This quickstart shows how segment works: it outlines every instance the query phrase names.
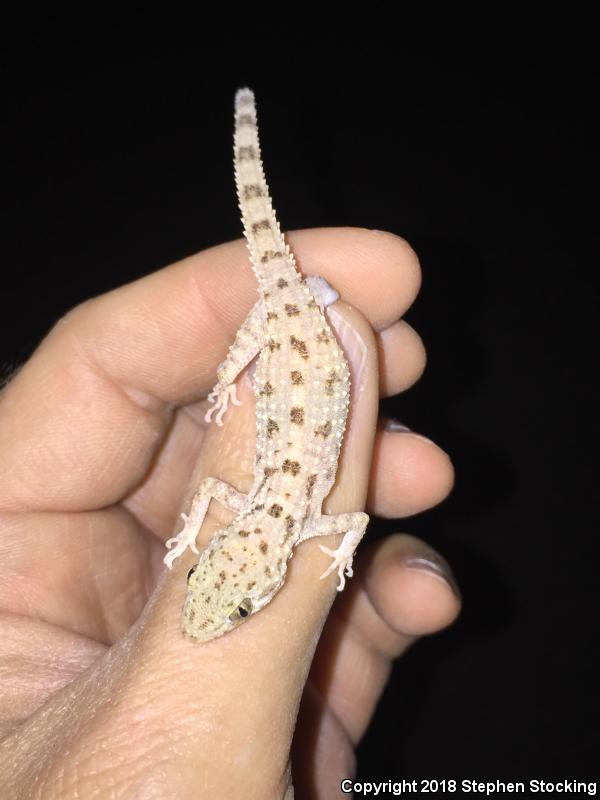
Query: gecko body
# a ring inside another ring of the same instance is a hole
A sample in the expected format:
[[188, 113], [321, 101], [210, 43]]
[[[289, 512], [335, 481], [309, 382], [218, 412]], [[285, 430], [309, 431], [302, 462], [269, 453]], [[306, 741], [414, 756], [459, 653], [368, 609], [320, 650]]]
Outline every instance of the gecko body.
[[334, 484], [347, 417], [350, 389], [350, 375], [347, 360], [325, 316], [325, 306], [337, 299], [337, 293], [321, 278], [303, 278], [284, 239], [271, 203], [261, 161], [253, 93], [247, 88], [236, 93], [234, 151], [236, 186], [252, 267], [258, 281], [259, 299], [238, 332], [226, 358], [217, 370], [217, 384], [208, 399], [214, 404], [206, 416], [209, 422], [214, 413], [219, 425], [229, 403], [238, 404], [234, 382], [241, 371], [258, 355], [254, 379], [256, 403], [256, 461], [254, 482], [247, 496], [217, 478], [205, 478], [194, 497], [182, 531], [166, 543], [170, 550], [164, 560], [168, 566], [189, 547], [197, 554], [196, 539], [212, 498], [236, 512], [231, 524], [216, 532], [188, 576], [188, 590], [182, 617], [183, 634], [194, 640], [207, 641], [228, 632], [265, 606], [284, 583], [288, 561], [297, 545], [312, 537], [344, 532], [342, 544], [335, 550], [320, 546], [333, 560], [321, 578], [337, 571], [340, 591], [352, 570], [352, 557], [369, 519], [363, 511], [332, 516], [322, 514], [322, 503]]

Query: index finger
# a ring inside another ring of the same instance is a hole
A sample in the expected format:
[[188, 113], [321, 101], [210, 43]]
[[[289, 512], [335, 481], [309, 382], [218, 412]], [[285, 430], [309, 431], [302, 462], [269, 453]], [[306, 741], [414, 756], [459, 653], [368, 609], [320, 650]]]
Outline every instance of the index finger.
[[[173, 407], [193, 401], [211, 389], [215, 371], [243, 318], [256, 298], [256, 287], [242, 240], [218, 246], [79, 306], [59, 322], [3, 393], [0, 422], [0, 510], [56, 510], [79, 511], [102, 507], [121, 500], [142, 480], [169, 426]], [[322, 274], [339, 290], [342, 297], [362, 311], [374, 327], [381, 329], [395, 320], [411, 304], [420, 284], [417, 258], [403, 240], [393, 235], [359, 229], [335, 229], [296, 232], [289, 239], [305, 274]]]

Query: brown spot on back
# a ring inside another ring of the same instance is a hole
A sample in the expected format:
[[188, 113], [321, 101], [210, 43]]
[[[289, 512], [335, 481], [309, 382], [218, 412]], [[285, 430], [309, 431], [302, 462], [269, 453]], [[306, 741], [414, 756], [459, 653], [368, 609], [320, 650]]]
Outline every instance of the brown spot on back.
[[306, 485], [305, 491], [307, 498], [311, 498], [314, 490], [314, 486], [317, 480], [318, 476], [317, 474], [313, 474], [308, 477]]
[[290, 373], [291, 377], [292, 384], [297, 385], [303, 384], [304, 382], [303, 376], [301, 372], [297, 370], [295, 370]]
[[262, 533], [262, 529], [258, 527], [254, 529], [254, 533], [258, 534]]
[[287, 515], [285, 519], [286, 526], [286, 530], [290, 533], [293, 529], [295, 524], [295, 520], [294, 519], [291, 515]]
[[282, 289], [288, 286], [288, 282], [285, 279], [281, 278], [280, 278], [277, 283], [277, 287], [280, 289]]
[[267, 422], [267, 434], [268, 438], [272, 438], [275, 432], [279, 431], [279, 427], [277, 422], [273, 419], [269, 418]]
[[263, 541], [261, 541], [259, 545], [259, 547], [260, 551], [264, 554], [266, 554], [268, 550], [268, 546], [267, 542]]
[[[282, 258], [284, 254], [280, 251], [269, 250], [264, 252], [260, 259], [261, 263], [266, 263], [271, 260], [277, 258]], [[267, 296], [265, 293], [265, 297]]]
[[325, 344], [329, 343], [330, 339], [330, 338], [326, 329], [322, 329], [317, 335], [316, 338], [317, 342], [323, 343]]
[[298, 461], [293, 461], [289, 459], [285, 459], [282, 465], [282, 472], [286, 473], [290, 472], [294, 477], [299, 473], [301, 466]]
[[265, 467], [264, 470], [264, 474], [266, 477], [270, 477], [278, 471], [278, 467]]
[[327, 422], [319, 426], [315, 430], [315, 436], [322, 436], [325, 440], [330, 434], [332, 429], [332, 425], [331, 421], [327, 421]]
[[296, 316], [300, 314], [300, 312], [297, 306], [292, 304], [285, 304], [285, 310], [287, 315], [290, 316]]
[[267, 322], [271, 321], [272, 320], [278, 319], [278, 315], [277, 313], [273, 311], [268, 311], [266, 317]]
[[293, 349], [297, 351], [300, 356], [304, 359], [308, 359], [308, 352], [306, 344], [303, 340], [298, 339], [296, 336], [292, 335], [290, 338], [290, 343]]
[[266, 565], [264, 571], [267, 576], [267, 577], [271, 577], [272, 573], [270, 567]]
[[265, 230], [269, 230], [271, 226], [269, 219], [264, 219], [260, 221], [252, 224], [251, 229], [254, 234], [258, 233], [260, 231]]
[[247, 585], [247, 589], [250, 590], [256, 585], [256, 581], [250, 581]]
[[283, 510], [282, 506], [278, 504], [273, 504], [269, 510], [268, 513], [273, 517], [278, 518], [281, 514]]
[[270, 396], [274, 393], [274, 389], [272, 385], [269, 381], [267, 381], [262, 388], [259, 393], [262, 396]]
[[271, 339], [266, 343], [266, 347], [272, 352], [277, 349], [280, 349], [281, 345], [280, 343], [272, 339]]
[[318, 307], [318, 305], [314, 297], [311, 297], [307, 305], [307, 307], [312, 309]]
[[290, 410], [290, 420], [295, 424], [302, 425], [304, 422], [304, 409], [301, 407], [292, 407]]
[[244, 199], [249, 199], [256, 198], [264, 196], [264, 192], [261, 186], [257, 184], [250, 184], [243, 187], [243, 192], [242, 192]]
[[225, 571], [222, 570], [219, 574], [219, 579], [220, 577], [221, 582], [224, 582], [226, 578], [226, 574]]
[[257, 155], [255, 148], [252, 146], [242, 146], [238, 148], [237, 155], [238, 161], [251, 160], [256, 159]]
[[325, 382], [325, 393], [330, 396], [333, 394], [334, 388], [335, 383], [340, 380], [335, 369], [330, 372], [328, 377]]
[[250, 535], [250, 531], [246, 530], [239, 530], [238, 533], [239, 536], [243, 538], [245, 538], [249, 536]]

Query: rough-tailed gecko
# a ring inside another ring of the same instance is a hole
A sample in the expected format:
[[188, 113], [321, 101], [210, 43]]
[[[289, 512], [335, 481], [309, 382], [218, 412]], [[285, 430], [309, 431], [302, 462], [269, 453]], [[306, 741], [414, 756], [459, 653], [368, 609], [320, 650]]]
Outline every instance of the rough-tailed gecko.
[[322, 504], [333, 486], [348, 413], [350, 386], [349, 366], [323, 311], [339, 297], [323, 278], [302, 276], [283, 237], [272, 206], [262, 166], [253, 93], [247, 88], [238, 91], [235, 98], [234, 162], [238, 198], [252, 267], [258, 281], [259, 297], [237, 334], [226, 358], [217, 371], [217, 384], [208, 398], [213, 404], [206, 417], [209, 422], [214, 413], [219, 426], [230, 402], [239, 405], [234, 382], [239, 374], [258, 355], [254, 378], [256, 405], [256, 461], [253, 485], [247, 495], [215, 477], [204, 478], [193, 499], [181, 532], [165, 543], [170, 550], [164, 560], [168, 568], [188, 547], [197, 554], [196, 540], [212, 498], [236, 513], [231, 523], [216, 532], [187, 576], [187, 593], [182, 618], [184, 636], [206, 642], [232, 630], [268, 604], [286, 580], [287, 563], [297, 545], [313, 537], [344, 533], [343, 541], [336, 551], [321, 545], [321, 550], [333, 559], [323, 578], [337, 571], [340, 591], [352, 573], [353, 555], [370, 518], [363, 512], [323, 515]]

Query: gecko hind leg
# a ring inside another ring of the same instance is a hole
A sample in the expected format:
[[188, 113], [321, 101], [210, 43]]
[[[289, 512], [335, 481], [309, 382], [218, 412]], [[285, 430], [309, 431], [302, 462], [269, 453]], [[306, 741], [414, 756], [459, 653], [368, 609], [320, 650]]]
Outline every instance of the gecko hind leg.
[[170, 570], [175, 559], [182, 555], [188, 547], [196, 554], [199, 552], [196, 545], [196, 539], [205, 518], [211, 499], [217, 500], [224, 506], [235, 512], [240, 512], [244, 510], [248, 502], [248, 496], [240, 492], [229, 484], [217, 478], [209, 477], [202, 481], [199, 488], [192, 501], [189, 514], [182, 513], [181, 516], [184, 521], [184, 527], [177, 535], [166, 541], [165, 545], [169, 550], [163, 561]]
[[265, 315], [264, 302], [261, 298], [250, 311], [246, 319], [238, 331], [225, 359], [219, 366], [217, 370], [217, 382], [207, 399], [211, 405], [205, 416], [205, 422], [210, 423], [212, 416], [216, 414], [215, 419], [217, 425], [222, 427], [222, 420], [230, 402], [234, 405], [242, 405], [237, 398], [235, 380], [242, 371], [255, 357], [263, 347], [265, 338], [264, 323]]
[[333, 561], [328, 568], [319, 578], [323, 579], [337, 570], [339, 581], [337, 590], [342, 591], [345, 585], [345, 578], [353, 575], [352, 564], [355, 551], [365, 532], [369, 519], [368, 515], [363, 512], [353, 512], [336, 515], [323, 515], [316, 519], [310, 531], [300, 538], [300, 542], [319, 536], [344, 533], [344, 537], [340, 545], [335, 551], [320, 544], [320, 549], [326, 554], [332, 557]]

